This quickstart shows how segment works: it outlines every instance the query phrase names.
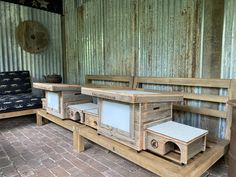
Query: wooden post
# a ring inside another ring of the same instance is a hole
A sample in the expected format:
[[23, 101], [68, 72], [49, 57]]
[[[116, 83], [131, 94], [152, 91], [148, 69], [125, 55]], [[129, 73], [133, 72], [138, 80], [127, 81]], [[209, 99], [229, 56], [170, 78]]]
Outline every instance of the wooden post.
[[75, 151], [79, 152], [83, 152], [84, 150], [84, 136], [83, 138], [80, 134], [79, 136], [78, 128], [74, 128], [73, 133], [73, 147]]
[[43, 120], [43, 118], [37, 111], [36, 116], [36, 123], [38, 126], [42, 126], [43, 124], [42, 118]]

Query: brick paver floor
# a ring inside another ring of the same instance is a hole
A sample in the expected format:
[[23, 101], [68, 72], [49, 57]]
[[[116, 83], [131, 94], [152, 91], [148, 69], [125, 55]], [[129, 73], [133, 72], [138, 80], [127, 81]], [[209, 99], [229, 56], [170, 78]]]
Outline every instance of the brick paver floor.
[[[86, 151], [81, 153], [77, 153], [72, 150], [72, 134], [71, 132], [52, 123], [47, 124], [43, 126], [36, 126], [34, 117], [20, 117], [19, 118], [15, 118], [0, 120], [0, 177], [55, 177], [53, 176], [62, 177], [72, 176], [75, 177], [100, 177], [104, 176], [109, 177], [152, 177], [157, 176], [152, 173], [122, 158], [115, 154], [110, 152], [99, 146], [90, 142], [86, 142]], [[214, 177], [226, 177], [227, 167], [222, 159], [216, 165], [203, 175], [205, 176]]]

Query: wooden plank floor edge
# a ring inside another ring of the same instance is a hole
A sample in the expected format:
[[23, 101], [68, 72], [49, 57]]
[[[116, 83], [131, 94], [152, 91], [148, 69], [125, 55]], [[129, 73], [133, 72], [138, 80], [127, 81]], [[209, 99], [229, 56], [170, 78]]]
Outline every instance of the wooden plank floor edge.
[[150, 153], [145, 151], [138, 152], [122, 144], [101, 135], [97, 134], [96, 130], [88, 127], [85, 127], [78, 129], [79, 134], [83, 137], [94, 142], [99, 145], [104, 147], [109, 150], [119, 155], [152, 172], [158, 175], [168, 177], [195, 177], [200, 176], [208, 169], [219, 159], [223, 156], [225, 152], [225, 148], [227, 144], [216, 144], [212, 145], [210, 149], [209, 149], [198, 157], [189, 164], [184, 166], [181, 166]]
[[27, 115], [36, 114], [38, 110], [42, 110], [40, 109], [28, 109], [30, 110], [25, 110], [12, 112], [0, 113], [0, 119], [4, 119], [9, 118], [18, 117]]

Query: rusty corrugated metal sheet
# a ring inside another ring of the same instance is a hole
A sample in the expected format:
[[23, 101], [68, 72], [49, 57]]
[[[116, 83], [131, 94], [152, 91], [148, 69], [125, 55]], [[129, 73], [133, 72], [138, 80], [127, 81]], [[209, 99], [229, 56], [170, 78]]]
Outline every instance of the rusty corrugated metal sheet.
[[[33, 81], [38, 81], [42, 80], [42, 75], [55, 73], [63, 75], [62, 43], [61, 34], [61, 16], [57, 14], [52, 13], [14, 4], [0, 1], [0, 61], [0, 71], [25, 70], [30, 70]], [[17, 44], [15, 36], [15, 32], [16, 28], [20, 22], [25, 20], [34, 20], [39, 22], [45, 26], [48, 30], [50, 39], [49, 46], [47, 50], [41, 53], [33, 54], [26, 52]]]

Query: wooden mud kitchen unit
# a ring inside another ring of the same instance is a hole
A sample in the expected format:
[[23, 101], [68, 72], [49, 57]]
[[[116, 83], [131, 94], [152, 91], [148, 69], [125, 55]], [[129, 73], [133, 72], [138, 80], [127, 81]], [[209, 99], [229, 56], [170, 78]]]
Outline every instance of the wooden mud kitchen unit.
[[180, 154], [180, 159], [171, 159], [177, 162], [187, 164], [188, 160], [201, 151], [205, 151], [206, 143], [206, 137], [207, 131], [199, 129], [182, 124], [177, 123], [172, 121], [172, 102], [182, 102], [183, 98], [180, 94], [176, 94], [169, 92], [151, 92], [134, 90], [104, 89], [88, 88], [82, 87], [82, 94], [98, 97], [98, 133], [113, 139], [138, 151], [146, 149], [169, 158], [168, 153], [175, 150], [177, 148]]

